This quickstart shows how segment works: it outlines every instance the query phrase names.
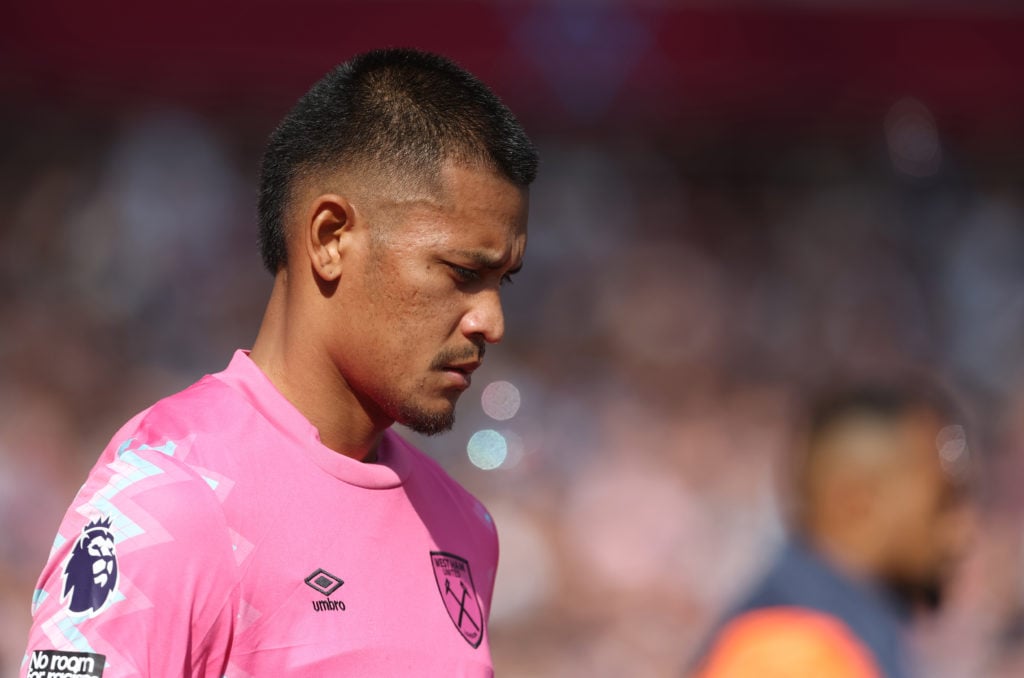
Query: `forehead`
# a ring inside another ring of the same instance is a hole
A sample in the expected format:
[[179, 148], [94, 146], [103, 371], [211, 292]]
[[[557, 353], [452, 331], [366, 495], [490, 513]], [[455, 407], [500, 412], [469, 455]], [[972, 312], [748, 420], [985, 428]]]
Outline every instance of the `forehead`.
[[524, 248], [527, 228], [528, 192], [505, 179], [493, 171], [485, 168], [446, 163], [441, 168], [431, 190], [412, 200], [402, 202], [402, 218], [396, 220], [401, 232], [419, 244], [508, 250]]
[[860, 411], [851, 413], [834, 422], [823, 431], [819, 443], [823, 448], [895, 471], [911, 473], [917, 475], [940, 470], [940, 437], [946, 423], [931, 411], [915, 409], [893, 417], [881, 416]]

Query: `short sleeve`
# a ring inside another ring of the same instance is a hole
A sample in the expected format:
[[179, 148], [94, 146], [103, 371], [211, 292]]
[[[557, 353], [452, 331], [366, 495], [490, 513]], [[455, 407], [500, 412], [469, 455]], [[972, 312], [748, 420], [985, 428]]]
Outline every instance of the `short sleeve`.
[[103, 676], [222, 676], [227, 662], [237, 604], [237, 575], [228, 526], [215, 492], [204, 478], [175, 458], [173, 443], [157, 449], [129, 440], [103, 454], [65, 516], [34, 595], [32, 627], [22, 669], [22, 676], [90, 675]]

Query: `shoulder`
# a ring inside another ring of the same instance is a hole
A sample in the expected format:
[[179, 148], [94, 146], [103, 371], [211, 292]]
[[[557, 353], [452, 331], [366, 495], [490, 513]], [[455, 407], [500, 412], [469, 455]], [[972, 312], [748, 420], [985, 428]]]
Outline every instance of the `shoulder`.
[[201, 434], [217, 434], [244, 405], [244, 401], [224, 382], [212, 375], [208, 375], [183, 390], [161, 399], [129, 421], [115, 436], [115, 440], [123, 440], [129, 437], [147, 441], [170, 440], [181, 440]]
[[[200, 642], [229, 628], [240, 575], [231, 530], [222, 502], [227, 485], [223, 475], [197, 462], [196, 447], [216, 448], [210, 441], [216, 415], [204, 404], [222, 398], [222, 387], [207, 377], [187, 389], [162, 400], [129, 420], [111, 439], [65, 514], [34, 595], [31, 646], [36, 649], [72, 650], [87, 646], [130, 673], [157, 658], [179, 674], [190, 658], [214, 651]], [[74, 637], [54, 633], [53, 629], [74, 627]]]
[[193, 469], [174, 457], [179, 446], [173, 441], [154, 443], [131, 437], [111, 444], [89, 476], [62, 521], [34, 598], [31, 642], [34, 648], [75, 649], [81, 645], [73, 638], [55, 635], [47, 630], [73, 623], [78, 636], [112, 661], [116, 658], [124, 667], [142, 666], [148, 653], [157, 652], [168, 658], [189, 648], [180, 635], [191, 633], [200, 639], [206, 637], [224, 610], [228, 610], [239, 575], [226, 518], [213, 488]]
[[196, 441], [188, 436], [177, 437], [158, 434], [151, 430], [115, 439], [98, 462], [75, 498], [61, 531], [77, 532], [82, 521], [99, 517], [110, 519], [119, 544], [131, 544], [134, 550], [143, 544], [154, 546], [168, 540], [189, 544], [191, 549], [211, 549], [210, 539], [224, 540], [226, 521], [221, 502], [217, 495], [215, 482], [183, 459]]
[[127, 491], [137, 484], [149, 480], [148, 487], [177, 486], [177, 491], [194, 493], [196, 499], [212, 497], [209, 484], [193, 466], [191, 459], [199, 448], [211, 446], [209, 441], [218, 437], [217, 421], [221, 420], [231, 407], [230, 389], [213, 377], [207, 376], [182, 391], [162, 399], [136, 415], [115, 433], [92, 470], [83, 491], [99, 482], [115, 482], [117, 494]]
[[78, 523], [98, 517], [110, 517], [120, 542], [160, 540], [170, 535], [178, 535], [198, 545], [204, 534], [222, 535], [225, 518], [214, 475], [222, 476], [196, 463], [196, 449], [215, 446], [208, 443], [213, 427], [210, 400], [223, 399], [223, 386], [208, 376], [182, 391], [161, 400], [132, 418], [112, 438], [76, 496], [61, 528], [62, 533], [79, 529]]
[[389, 444], [400, 447], [408, 461], [407, 484], [421, 492], [428, 492], [436, 499], [453, 507], [458, 507], [476, 515], [480, 520], [487, 524], [493, 524], [491, 517], [482, 503], [467, 489], [460, 483], [436, 460], [420, 450], [411, 443], [393, 431], [388, 431]]
[[455, 479], [435, 460], [392, 431], [388, 431], [389, 444], [402, 447], [402, 453], [407, 459], [405, 486], [406, 492], [423, 521], [440, 541], [444, 541], [443, 537], [448, 536], [454, 541], [468, 542], [489, 561], [496, 562], [498, 555], [498, 542], [497, 529], [490, 513], [481, 501]]
[[723, 626], [697, 674], [699, 678], [739, 678], [743, 676], [755, 675], [771, 678], [778, 676], [829, 676], [833, 678], [874, 678], [882, 676], [871, 653], [859, 638], [839, 619], [819, 611], [797, 607], [774, 607], [749, 611], [738, 615]]

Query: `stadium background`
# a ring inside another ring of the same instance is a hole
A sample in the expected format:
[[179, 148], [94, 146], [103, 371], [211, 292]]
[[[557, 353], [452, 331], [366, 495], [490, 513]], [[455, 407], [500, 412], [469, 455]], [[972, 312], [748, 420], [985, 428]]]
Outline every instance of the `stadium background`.
[[493, 509], [502, 537], [502, 560], [490, 631], [499, 676], [676, 676], [716, 614], [766, 559], [781, 532], [773, 478], [807, 390], [845, 375], [868, 376], [908, 364], [931, 371], [961, 392], [975, 416], [970, 438], [982, 468], [983, 528], [944, 617], [920, 629], [915, 641], [930, 659], [926, 675], [940, 678], [1021, 675], [1022, 663], [1022, 384], [1024, 360], [1024, 12], [1010, 2], [808, 0], [788, 2], [285, 2], [139, 4], [40, 2], [5, 5], [0, 31], [0, 538], [0, 673], [13, 674], [24, 650], [30, 595], [61, 515], [102, 446], [124, 420], [151, 401], [225, 365], [233, 348], [251, 342], [271, 283], [255, 253], [254, 196], [260, 147], [280, 115], [328, 67], [363, 49], [398, 44], [445, 52], [491, 84], [521, 118], [540, 146], [544, 165], [534, 190], [527, 268], [507, 294], [508, 338], [479, 372], [451, 435], [420, 442]]

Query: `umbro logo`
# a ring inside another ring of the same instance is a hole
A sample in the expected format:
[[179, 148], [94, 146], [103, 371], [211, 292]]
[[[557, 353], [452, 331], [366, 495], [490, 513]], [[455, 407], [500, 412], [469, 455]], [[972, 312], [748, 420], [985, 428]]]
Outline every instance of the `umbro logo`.
[[304, 580], [307, 585], [325, 596], [329, 596], [344, 584], [343, 580], [322, 569], [318, 569], [310, 575]]
[[320, 568], [304, 579], [304, 583], [327, 598], [323, 600], [312, 600], [313, 611], [344, 611], [346, 607], [343, 601], [330, 599], [330, 595], [336, 591], [344, 584], [343, 580]]

